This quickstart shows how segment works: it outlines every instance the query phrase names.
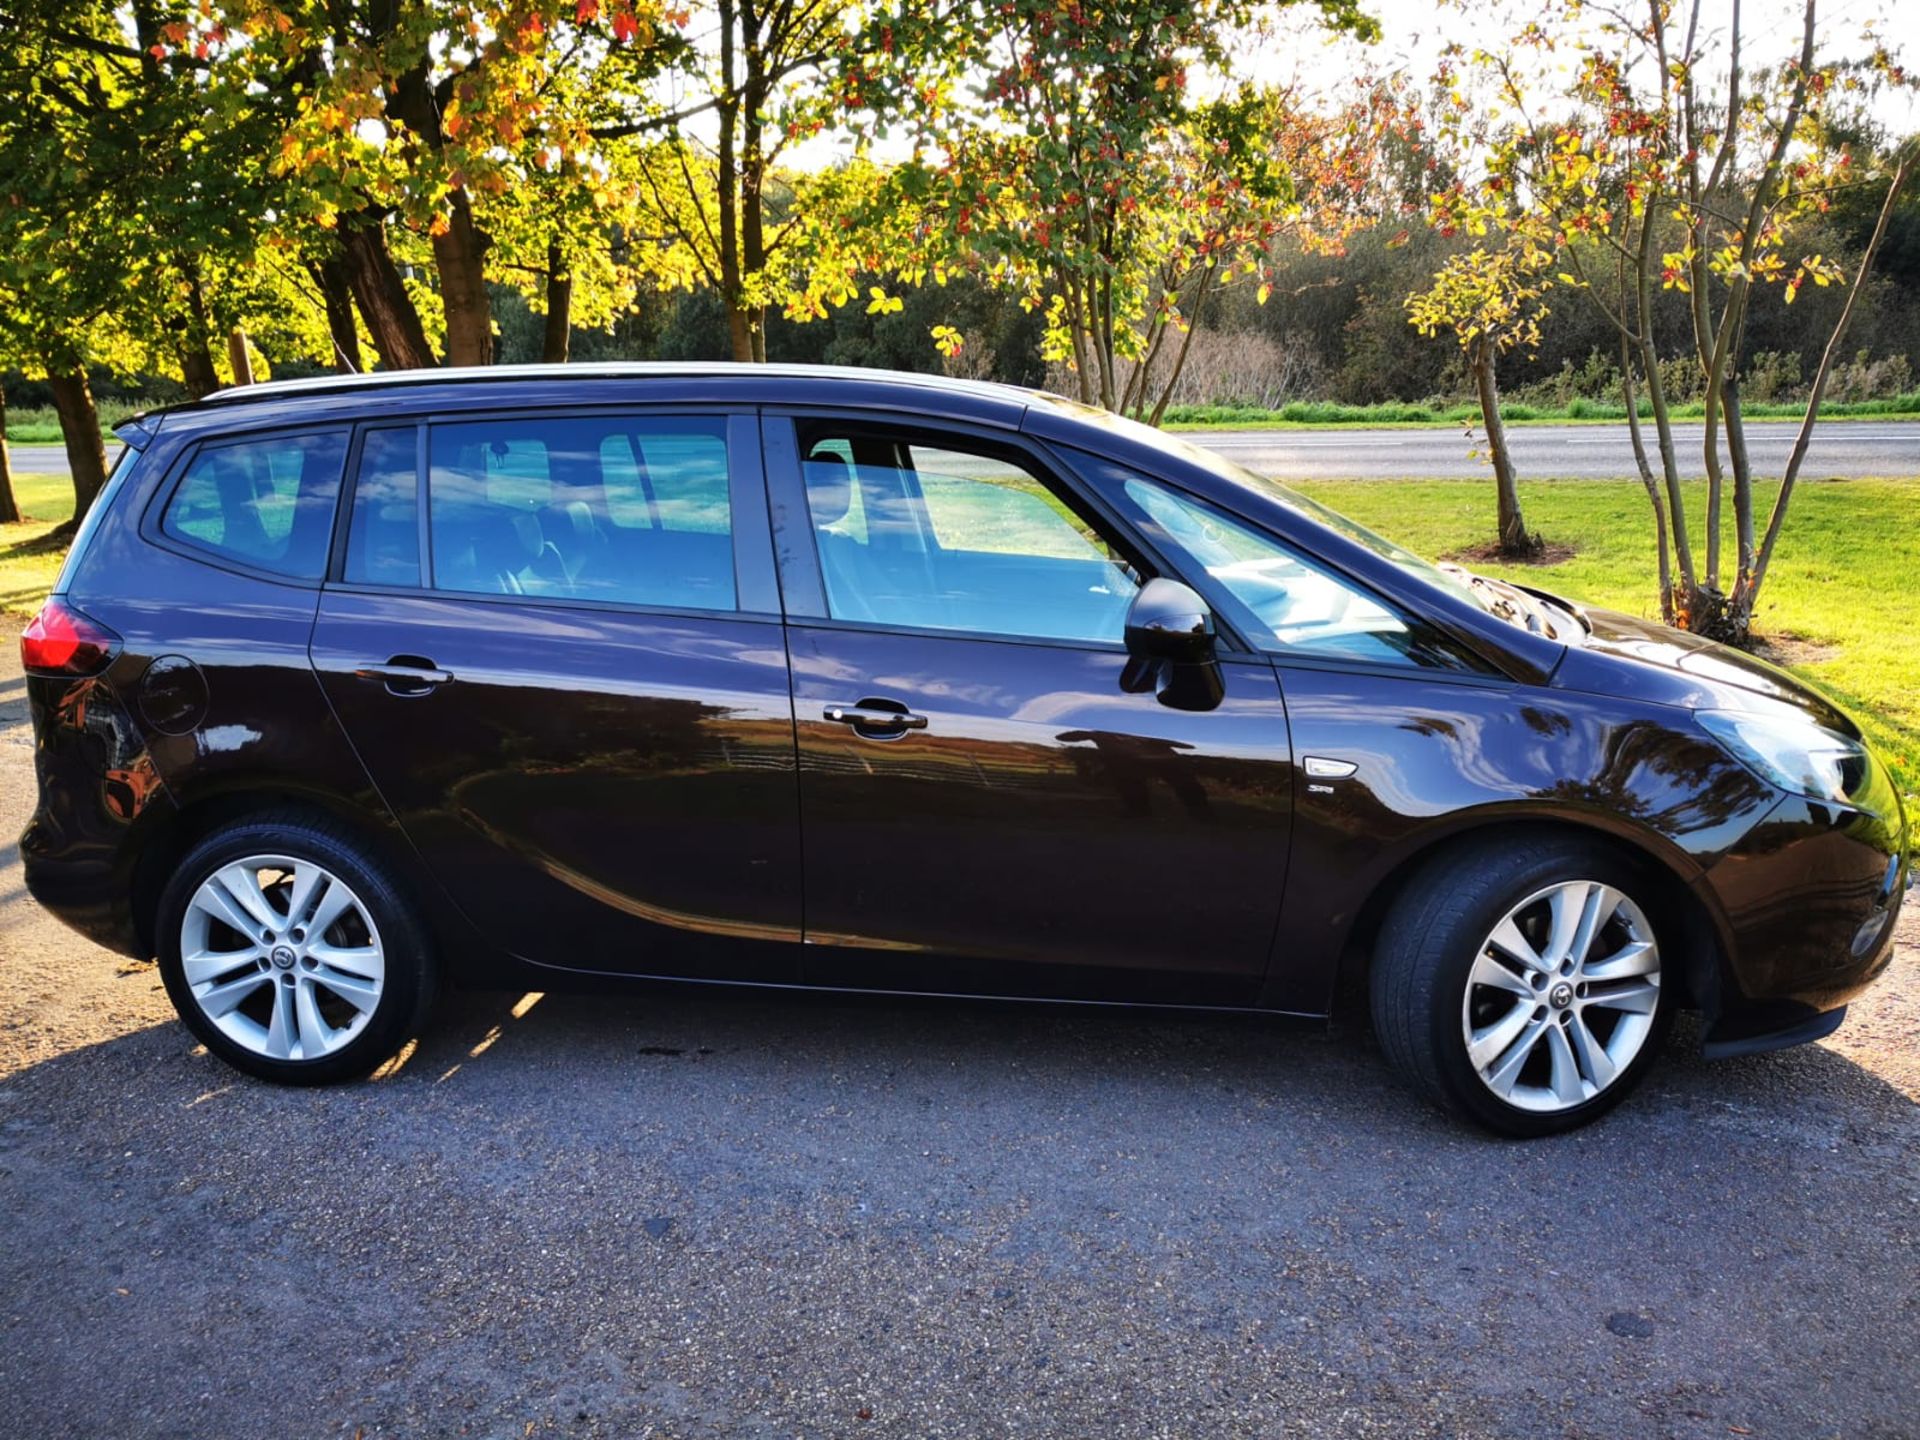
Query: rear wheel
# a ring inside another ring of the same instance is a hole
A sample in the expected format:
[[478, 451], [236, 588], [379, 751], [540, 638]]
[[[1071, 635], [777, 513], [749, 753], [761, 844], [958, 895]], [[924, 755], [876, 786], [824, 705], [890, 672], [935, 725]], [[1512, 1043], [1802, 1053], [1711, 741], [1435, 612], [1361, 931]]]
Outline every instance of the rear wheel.
[[217, 832], [196, 845], [177, 869], [161, 898], [158, 930], [162, 978], [182, 1019], [215, 1055], [249, 1074], [285, 1083], [329, 1083], [365, 1074], [392, 1054], [417, 1030], [432, 996], [433, 966], [424, 928], [382, 865], [352, 836], [326, 822], [302, 816], [248, 820]]
[[1375, 1031], [1394, 1066], [1441, 1106], [1503, 1133], [1528, 1136], [1568, 1130], [1600, 1116], [1626, 1096], [1653, 1062], [1671, 1017], [1671, 997], [1662, 990], [1663, 963], [1650, 886], [1643, 874], [1605, 846], [1571, 837], [1527, 845], [1478, 844], [1432, 867], [1410, 882], [1382, 928], [1371, 979]]

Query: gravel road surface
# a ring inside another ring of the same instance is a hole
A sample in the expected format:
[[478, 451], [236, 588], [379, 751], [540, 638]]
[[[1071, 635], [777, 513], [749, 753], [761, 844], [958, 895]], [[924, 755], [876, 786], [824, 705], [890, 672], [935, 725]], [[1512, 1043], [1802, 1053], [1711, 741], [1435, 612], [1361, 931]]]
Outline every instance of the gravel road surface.
[[[0, 1309], [0, 1436], [990, 1437], [1912, 1437], [1920, 1427], [1920, 926], [1910, 911], [1897, 967], [1830, 1042], [1794, 1052], [1708, 1066], [1677, 1048], [1633, 1103], [1601, 1126], [1555, 1142], [1502, 1144], [1442, 1121], [1395, 1088], [1364, 1031], [1303, 1032], [1256, 1019], [730, 993], [456, 996], [406, 1063], [382, 1080], [326, 1091], [275, 1090], [224, 1070], [172, 1020], [155, 973], [86, 945], [34, 907], [9, 842], [0, 852]], [[31, 745], [11, 632], [0, 636], [0, 836], [16, 835], [31, 806]]]
[[[1479, 478], [1489, 474], [1486, 461], [1472, 454], [1483, 446], [1460, 429], [1354, 429], [1331, 430], [1195, 431], [1182, 437], [1216, 450], [1256, 472], [1285, 479]], [[1638, 477], [1625, 425], [1515, 426], [1508, 433], [1521, 478], [1617, 479]], [[1806, 478], [1920, 475], [1920, 422], [1833, 422], [1817, 427], [1802, 473]], [[1797, 422], [1748, 422], [1749, 450], [1757, 477], [1779, 477], [1797, 433]], [[13, 464], [23, 473], [67, 474], [64, 452], [59, 446], [12, 446]], [[1703, 475], [1703, 427], [1695, 423], [1675, 425], [1675, 442], [1690, 475]]]

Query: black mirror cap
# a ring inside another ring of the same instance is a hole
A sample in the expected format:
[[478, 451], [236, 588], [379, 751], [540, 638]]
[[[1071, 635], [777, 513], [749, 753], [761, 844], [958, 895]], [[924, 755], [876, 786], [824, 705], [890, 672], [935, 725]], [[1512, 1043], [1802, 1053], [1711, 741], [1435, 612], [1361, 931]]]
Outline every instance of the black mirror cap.
[[1214, 658], [1216, 633], [1213, 615], [1205, 600], [1192, 588], [1180, 582], [1162, 577], [1149, 580], [1142, 588], [1128, 611], [1125, 624], [1125, 642], [1130, 652], [1139, 656], [1185, 664], [1203, 663]]

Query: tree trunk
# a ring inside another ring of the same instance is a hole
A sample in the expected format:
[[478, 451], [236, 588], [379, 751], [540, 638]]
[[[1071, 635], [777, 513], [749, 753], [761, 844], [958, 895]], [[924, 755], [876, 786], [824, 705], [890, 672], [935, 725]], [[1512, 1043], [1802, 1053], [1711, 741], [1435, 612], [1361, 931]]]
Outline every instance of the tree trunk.
[[73, 524], [82, 520], [105, 482], [106, 474], [105, 455], [98, 415], [84, 368], [75, 363], [72, 367], [49, 368], [46, 377], [60, 421], [75, 497]]
[[550, 364], [565, 364], [569, 358], [570, 342], [570, 314], [572, 279], [563, 248], [558, 239], [549, 242], [545, 294], [546, 312], [543, 342], [543, 362]]
[[334, 368], [338, 373], [357, 374], [364, 370], [355, 316], [353, 293], [345, 263], [337, 258], [330, 258], [308, 267], [323, 296], [334, 357]]
[[[766, 259], [763, 194], [766, 165], [763, 131], [767, 94], [766, 70], [759, 16], [752, 0], [741, 0], [740, 13], [744, 47], [743, 105], [742, 110], [741, 198], [740, 225], [743, 281], [750, 279], [757, 289], [763, 284]], [[748, 307], [747, 316], [753, 359], [761, 364], [766, 361], [766, 307], [756, 304]]]
[[189, 398], [199, 400], [221, 388], [209, 341], [211, 324], [198, 271], [189, 264], [184, 271], [187, 287], [188, 313], [187, 329], [180, 342], [179, 353], [183, 383]]
[[243, 328], [236, 326], [230, 332], [228, 338], [229, 364], [235, 386], [252, 385], [255, 381], [247, 337]]
[[1633, 362], [1630, 345], [1623, 331], [1620, 337], [1622, 392], [1626, 407], [1631, 444], [1639, 474], [1654, 513], [1656, 528], [1658, 582], [1662, 621], [1670, 626], [1674, 619], [1671, 549], [1666, 510], [1648, 456], [1637, 410], [1637, 397], [1633, 381]]
[[751, 329], [743, 292], [739, 230], [739, 171], [736, 148], [740, 105], [735, 85], [736, 27], [737, 10], [733, 0], [718, 0], [721, 72], [716, 111], [719, 128], [716, 163], [718, 227], [718, 255], [723, 303], [726, 309], [732, 358], [738, 362], [753, 362], [754, 354]]
[[417, 311], [387, 248], [383, 222], [375, 220], [341, 224], [342, 265], [350, 288], [383, 365], [389, 369], [433, 368], [436, 362]]
[[1499, 551], [1501, 555], [1512, 558], [1531, 558], [1540, 552], [1541, 542], [1538, 536], [1529, 534], [1526, 528], [1500, 407], [1495, 369], [1496, 347], [1482, 339], [1470, 346], [1469, 359], [1474, 374], [1488, 447], [1496, 482]]
[[487, 366], [493, 362], [492, 311], [484, 277], [484, 256], [490, 242], [474, 221], [471, 205], [464, 189], [451, 191], [448, 224], [431, 239], [446, 320], [446, 352], [448, 364], [459, 366]]
[[0, 388], [0, 523], [17, 523], [21, 518], [13, 487], [13, 481], [6, 438], [6, 400], [4, 388]]

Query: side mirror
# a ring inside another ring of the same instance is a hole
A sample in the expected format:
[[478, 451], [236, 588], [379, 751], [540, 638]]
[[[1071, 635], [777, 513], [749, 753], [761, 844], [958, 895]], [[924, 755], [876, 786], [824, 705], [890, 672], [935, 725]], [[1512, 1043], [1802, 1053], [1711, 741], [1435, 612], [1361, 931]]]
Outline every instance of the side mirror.
[[1124, 634], [1130, 658], [1122, 676], [1122, 688], [1129, 693], [1151, 693], [1171, 708], [1196, 711], [1214, 709], [1224, 696], [1224, 680], [1217, 661], [1215, 623], [1209, 606], [1199, 594], [1183, 583], [1159, 577], [1145, 583], [1127, 613]]

